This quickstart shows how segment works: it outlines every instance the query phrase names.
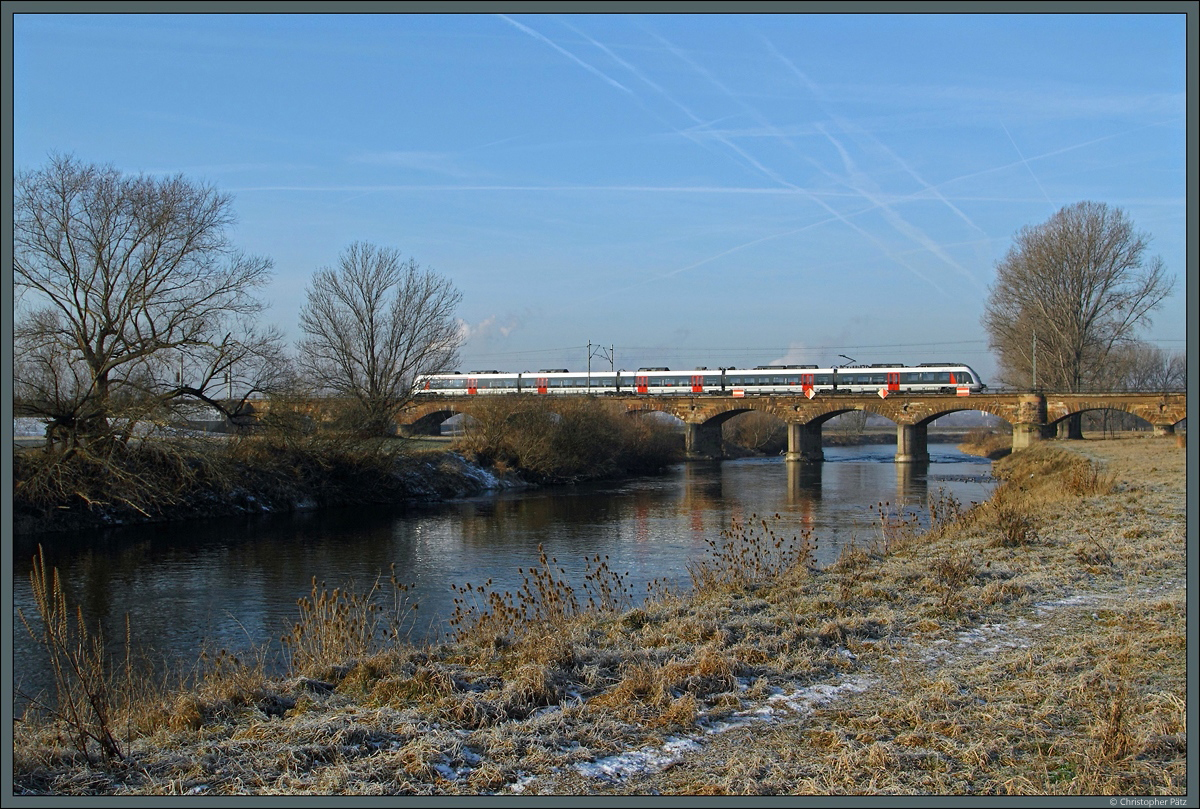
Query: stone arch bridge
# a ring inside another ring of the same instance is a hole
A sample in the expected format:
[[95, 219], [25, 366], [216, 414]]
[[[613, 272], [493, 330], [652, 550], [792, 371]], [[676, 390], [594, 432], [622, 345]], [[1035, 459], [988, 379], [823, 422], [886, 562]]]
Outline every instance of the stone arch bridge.
[[[742, 412], [757, 411], [773, 414], [787, 425], [788, 443], [786, 458], [793, 461], [823, 461], [821, 432], [825, 422], [842, 413], [864, 411], [888, 418], [897, 425], [896, 463], [928, 461], [927, 428], [938, 417], [959, 411], [978, 410], [997, 416], [1013, 426], [1013, 451], [1024, 449], [1040, 439], [1052, 437], [1059, 423], [1073, 415], [1094, 410], [1114, 410], [1133, 414], [1152, 424], [1155, 434], [1169, 435], [1186, 416], [1186, 393], [1025, 393], [980, 393], [968, 396], [890, 393], [885, 399], [873, 394], [824, 394], [811, 399], [799, 394], [736, 397], [731, 395], [660, 396], [602, 394], [603, 398], [633, 413], [657, 411], [670, 414], [684, 423], [688, 458], [721, 458], [721, 424]], [[477, 397], [459, 396], [423, 396], [400, 413], [397, 424], [407, 433], [434, 433], [443, 420], [460, 413], [470, 413]], [[501, 394], [507, 396], [523, 396], [527, 394]]]

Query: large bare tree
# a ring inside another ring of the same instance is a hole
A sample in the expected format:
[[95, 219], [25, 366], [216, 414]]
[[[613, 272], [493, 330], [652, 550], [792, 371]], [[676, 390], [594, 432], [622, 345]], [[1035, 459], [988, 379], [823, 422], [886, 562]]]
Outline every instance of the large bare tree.
[[1111, 379], [1111, 361], [1117, 351], [1135, 342], [1138, 328], [1150, 323], [1149, 315], [1171, 291], [1172, 283], [1160, 257], [1146, 258], [1149, 236], [1136, 230], [1123, 210], [1100, 203], [1084, 201], [1062, 208], [1045, 223], [1020, 229], [1009, 252], [997, 265], [997, 277], [990, 290], [982, 322], [989, 335], [989, 346], [998, 356], [1000, 381], [1019, 388], [1033, 385], [1036, 360], [1036, 387], [1064, 391], [1082, 391]]
[[369, 434], [388, 434], [395, 431], [395, 415], [411, 400], [416, 376], [448, 370], [457, 363], [462, 331], [454, 315], [462, 296], [450, 281], [432, 270], [421, 268], [413, 259], [403, 260], [398, 250], [356, 241], [343, 252], [336, 267], [316, 270], [299, 321], [305, 336], [299, 343], [298, 366], [324, 391], [351, 399], [358, 407], [358, 428]]
[[236, 389], [239, 400], [262, 386], [280, 367], [282, 339], [273, 329], [262, 329], [255, 321], [264, 306], [253, 293], [270, 278], [271, 260], [243, 254], [232, 246], [226, 233], [233, 220], [231, 197], [182, 177], [126, 176], [111, 166], [87, 165], [69, 156], [56, 155], [41, 169], [17, 173], [14, 185], [14, 275], [17, 292], [14, 381], [18, 412], [47, 419], [49, 436], [71, 449], [104, 447], [129, 440], [139, 422], [158, 417], [182, 401], [204, 402], [230, 415], [239, 407], [229, 394]]

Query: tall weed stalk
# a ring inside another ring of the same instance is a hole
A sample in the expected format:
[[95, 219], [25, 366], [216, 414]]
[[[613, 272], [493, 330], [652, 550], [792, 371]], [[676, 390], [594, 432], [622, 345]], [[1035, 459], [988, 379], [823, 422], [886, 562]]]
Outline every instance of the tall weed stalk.
[[555, 558], [550, 558], [539, 544], [539, 562], [536, 568], [517, 568], [523, 582], [516, 592], [494, 590], [491, 578], [480, 585], [452, 585], [454, 607], [449, 624], [459, 640], [491, 640], [498, 643], [514, 640], [535, 628], [558, 624], [580, 615], [618, 612], [633, 605], [633, 596], [625, 574], [612, 570], [607, 556], [585, 558], [586, 570], [578, 590]]
[[379, 651], [384, 645], [408, 642], [419, 605], [409, 597], [410, 586], [398, 581], [393, 564], [386, 583], [378, 576], [368, 590], [359, 593], [352, 585], [330, 591], [313, 576], [311, 595], [299, 599], [300, 617], [291, 630], [281, 638], [292, 670], [303, 673], [318, 673]]
[[[48, 571], [43, 548], [39, 546], [30, 575], [34, 600], [41, 619], [41, 631], [36, 630], [21, 610], [17, 614], [32, 638], [47, 652], [54, 684], [55, 700], [52, 705], [35, 698], [32, 703], [58, 722], [71, 746], [91, 762], [93, 749], [97, 747], [103, 760], [123, 760], [125, 756], [114, 730], [119, 692], [106, 652], [101, 629], [91, 632], [85, 623], [81, 608], [75, 607], [73, 621], [57, 567]], [[126, 672], [130, 673], [127, 659]]]
[[777, 513], [771, 521], [752, 513], [749, 520], [744, 522], [734, 518], [729, 529], [723, 529], [718, 539], [706, 539], [709, 549], [709, 558], [688, 567], [694, 589], [744, 587], [765, 582], [794, 570], [812, 570], [817, 543], [811, 531], [807, 529], [800, 534], [789, 537], [778, 529], [783, 518]]

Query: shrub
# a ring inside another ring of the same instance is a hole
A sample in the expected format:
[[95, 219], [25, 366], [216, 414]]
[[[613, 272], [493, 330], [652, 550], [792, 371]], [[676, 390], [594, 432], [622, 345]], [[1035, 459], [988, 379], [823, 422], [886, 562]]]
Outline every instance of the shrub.
[[498, 396], [481, 397], [474, 402], [464, 437], [459, 441], [459, 448], [480, 464], [512, 468], [537, 482], [554, 483], [607, 477], [622, 473], [656, 471], [678, 457], [678, 443], [669, 428], [630, 414], [602, 400], [588, 398], [553, 399], [518, 395]]
[[1011, 504], [1000, 502], [993, 507], [994, 520], [999, 533], [999, 538], [992, 544], [1003, 547], [1017, 547], [1027, 545], [1037, 541], [1038, 535], [1033, 517]]
[[281, 638], [293, 670], [300, 673], [324, 674], [332, 668], [373, 654], [385, 645], [407, 641], [411, 634], [418, 604], [409, 600], [410, 587], [397, 580], [394, 564], [386, 584], [378, 577], [366, 592], [358, 592], [353, 586], [329, 590], [314, 577], [310, 596], [299, 598], [300, 618], [290, 631]]
[[971, 557], [960, 553], [951, 553], [936, 558], [931, 565], [930, 569], [938, 586], [942, 592], [941, 606], [944, 611], [952, 609], [964, 590], [975, 577], [977, 568]]
[[480, 585], [452, 585], [454, 606], [449, 622], [458, 640], [500, 646], [505, 646], [524, 639], [541, 636], [546, 627], [561, 627], [567, 620], [586, 614], [615, 613], [632, 606], [633, 595], [627, 583], [627, 574], [618, 573], [608, 566], [608, 558], [598, 556], [586, 559], [586, 572], [577, 590], [555, 558], [549, 558], [540, 544], [537, 568], [517, 569], [523, 580], [516, 593], [508, 591], [501, 593], [493, 589], [491, 578]]
[[807, 571], [813, 568], [816, 543], [811, 531], [805, 530], [799, 535], [788, 536], [778, 532], [782, 518], [776, 513], [772, 522], [753, 514], [745, 523], [733, 518], [730, 528], [722, 531], [718, 539], [706, 538], [709, 549], [709, 559], [690, 565], [689, 570], [693, 586], [698, 591], [707, 588], [739, 588], [761, 583], [793, 571]]

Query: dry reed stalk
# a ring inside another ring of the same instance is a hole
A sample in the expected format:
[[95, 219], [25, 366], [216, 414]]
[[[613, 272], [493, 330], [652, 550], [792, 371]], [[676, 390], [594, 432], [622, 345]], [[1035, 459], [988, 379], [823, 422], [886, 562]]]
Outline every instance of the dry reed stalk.
[[[55, 690], [55, 701], [51, 704], [36, 698], [32, 701], [57, 721], [75, 749], [91, 762], [91, 748], [94, 742], [104, 760], [123, 760], [125, 756], [113, 729], [118, 708], [114, 692], [118, 690], [109, 663], [101, 630], [89, 631], [80, 608], [76, 607], [73, 625], [58, 569], [48, 570], [43, 549], [40, 545], [30, 575], [33, 594], [42, 627], [40, 632], [35, 630], [21, 610], [18, 615], [31, 637], [47, 652]], [[127, 645], [127, 675], [131, 675]]]
[[300, 618], [281, 639], [288, 654], [291, 668], [298, 673], [325, 675], [333, 668], [370, 656], [384, 647], [406, 643], [413, 629], [418, 604], [409, 599], [410, 587], [397, 579], [394, 564], [386, 583], [379, 576], [365, 592], [359, 592], [351, 585], [330, 591], [313, 576], [310, 596], [299, 598]]

